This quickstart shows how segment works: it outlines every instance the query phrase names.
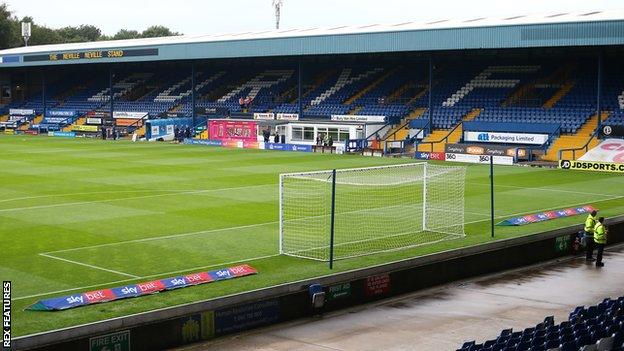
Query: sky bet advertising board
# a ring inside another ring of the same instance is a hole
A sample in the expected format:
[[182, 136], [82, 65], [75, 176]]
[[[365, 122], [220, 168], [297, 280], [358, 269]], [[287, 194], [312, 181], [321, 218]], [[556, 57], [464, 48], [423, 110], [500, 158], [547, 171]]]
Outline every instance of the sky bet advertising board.
[[586, 206], [571, 208], [562, 209], [527, 215], [520, 217], [511, 218], [496, 224], [499, 226], [518, 226], [550, 220], [559, 218], [572, 216], [590, 213], [596, 209], [591, 206], [587, 205]]
[[81, 293], [42, 300], [28, 307], [29, 310], [47, 311], [62, 310], [98, 303], [107, 302], [126, 298], [143, 296], [160, 292], [170, 290], [242, 277], [257, 274], [257, 270], [249, 265], [241, 265], [237, 266], [204, 272], [201, 272], [142, 283], [132, 284], [124, 286]]

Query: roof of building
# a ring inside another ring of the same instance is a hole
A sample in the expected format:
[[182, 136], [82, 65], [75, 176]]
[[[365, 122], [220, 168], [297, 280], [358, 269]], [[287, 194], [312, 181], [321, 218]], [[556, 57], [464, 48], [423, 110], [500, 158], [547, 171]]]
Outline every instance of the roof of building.
[[[189, 35], [155, 38], [46, 45], [15, 48], [0, 51], [0, 67], [29, 66], [76, 63], [143, 61], [275, 56], [342, 54], [406, 51], [417, 51], [570, 46], [624, 45], [624, 10], [610, 10], [578, 13], [561, 13], [469, 18], [460, 20], [442, 19], [425, 22], [408, 22], [385, 25], [377, 24], [358, 26], [339, 26], [331, 28], [309, 28], [203, 35]], [[107, 50], [120, 50], [111, 53]]]

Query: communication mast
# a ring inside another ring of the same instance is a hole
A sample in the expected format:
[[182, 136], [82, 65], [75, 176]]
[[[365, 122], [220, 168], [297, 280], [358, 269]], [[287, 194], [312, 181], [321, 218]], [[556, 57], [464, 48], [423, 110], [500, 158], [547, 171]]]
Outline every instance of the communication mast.
[[25, 44], [25, 46], [28, 46], [28, 41], [31, 36], [31, 23], [29, 22], [21, 22], [21, 30], [22, 36], [24, 40]]
[[279, 29], [280, 19], [281, 12], [281, 8], [283, 4], [283, 0], [273, 0], [272, 3], [275, 13], [276, 25], [276, 29]]

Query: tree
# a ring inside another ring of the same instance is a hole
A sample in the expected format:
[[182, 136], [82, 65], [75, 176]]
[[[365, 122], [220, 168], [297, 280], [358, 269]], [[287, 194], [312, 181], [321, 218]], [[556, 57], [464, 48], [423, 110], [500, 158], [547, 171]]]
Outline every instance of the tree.
[[40, 45], [55, 44], [64, 43], [63, 39], [56, 30], [51, 29], [47, 27], [33, 24], [31, 26], [31, 37], [29, 40], [29, 45]]
[[168, 28], [164, 26], [157, 25], [149, 27], [141, 33], [141, 37], [144, 38], [165, 37], [170, 36], [175, 36], [180, 35], [180, 33], [174, 32], [173, 32]]
[[100, 39], [101, 35], [100, 29], [94, 26], [90, 25], [82, 25], [78, 27], [64, 27], [57, 30], [64, 43], [79, 42], [87, 42], [96, 41]]
[[24, 17], [21, 21], [13, 15], [6, 4], [0, 2], [0, 50], [8, 48], [18, 47], [24, 45], [21, 36], [21, 26], [20, 22], [31, 22], [31, 36], [29, 40], [29, 45], [38, 45], [81, 42], [88, 42], [104, 40], [112, 40], [160, 37], [182, 35], [179, 33], [173, 32], [167, 27], [158, 25], [152, 26], [140, 33], [135, 30], [121, 29], [112, 37], [107, 36], [102, 34], [100, 29], [92, 25], [81, 25], [77, 27], [70, 26], [57, 29], [50, 28], [36, 24], [31, 17]]
[[0, 49], [4, 49], [19, 46], [21, 41], [20, 37], [19, 24], [16, 18], [13, 17], [6, 4], [0, 4]]
[[141, 36], [141, 35], [138, 31], [134, 30], [121, 29], [111, 38], [114, 40], [134, 39], [142, 37]]

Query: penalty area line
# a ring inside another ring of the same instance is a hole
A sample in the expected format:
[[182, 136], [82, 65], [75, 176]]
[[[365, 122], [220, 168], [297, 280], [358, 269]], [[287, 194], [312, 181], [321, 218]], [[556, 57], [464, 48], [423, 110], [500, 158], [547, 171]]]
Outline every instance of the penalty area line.
[[133, 278], [142, 278], [140, 277], [135, 275], [114, 270], [96, 266], [80, 262], [67, 259], [54, 256], [44, 253], [39, 253], [39, 255], [45, 257], [61, 261], [86, 267], [93, 269], [104, 271]]

